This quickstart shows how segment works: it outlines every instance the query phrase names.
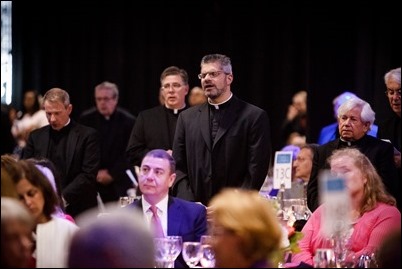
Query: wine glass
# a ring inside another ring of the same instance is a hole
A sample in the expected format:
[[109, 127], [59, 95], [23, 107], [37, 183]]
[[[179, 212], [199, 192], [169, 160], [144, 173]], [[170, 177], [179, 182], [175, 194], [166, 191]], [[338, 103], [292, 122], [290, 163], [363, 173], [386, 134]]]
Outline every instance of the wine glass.
[[201, 249], [201, 257], [200, 262], [202, 267], [207, 268], [213, 268], [215, 265], [215, 254], [212, 247], [212, 243], [213, 237], [209, 235], [204, 235], [200, 237]]
[[173, 260], [174, 261], [176, 260], [182, 250], [182, 237], [180, 236], [168, 236], [164, 238], [167, 238], [168, 240], [167, 245], [169, 258]]
[[333, 249], [327, 248], [320, 248], [316, 250], [313, 260], [314, 264], [314, 268], [334, 268], [335, 266], [335, 255]]
[[186, 263], [190, 268], [194, 268], [199, 262], [201, 258], [201, 243], [199, 242], [185, 242], [183, 243], [182, 254], [183, 258]]
[[182, 240], [181, 236], [167, 236], [169, 237], [156, 238], [154, 239], [155, 247], [155, 264], [156, 268], [174, 268], [174, 262], [180, 253], [182, 244]]

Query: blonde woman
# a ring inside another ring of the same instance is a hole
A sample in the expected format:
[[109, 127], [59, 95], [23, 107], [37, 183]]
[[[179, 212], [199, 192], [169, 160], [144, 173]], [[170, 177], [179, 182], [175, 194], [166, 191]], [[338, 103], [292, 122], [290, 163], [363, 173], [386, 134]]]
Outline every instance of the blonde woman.
[[273, 265], [270, 260], [270, 256], [279, 249], [282, 235], [281, 228], [273, 209], [268, 201], [259, 195], [258, 191], [239, 189], [233, 189], [229, 188], [224, 190], [213, 198], [210, 203], [211, 215], [211, 223], [210, 232], [214, 239], [212, 244], [215, 253], [216, 267], [241, 268], [269, 268]]

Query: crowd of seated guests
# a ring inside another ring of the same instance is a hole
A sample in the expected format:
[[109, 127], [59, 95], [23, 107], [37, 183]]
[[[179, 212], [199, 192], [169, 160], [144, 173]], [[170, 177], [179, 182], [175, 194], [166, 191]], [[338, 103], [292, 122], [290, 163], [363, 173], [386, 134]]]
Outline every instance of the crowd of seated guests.
[[[89, 267], [107, 264], [111, 267], [153, 267], [154, 251], [150, 223], [154, 213], [149, 209], [156, 205], [164, 235], [181, 235], [185, 241], [198, 241], [201, 235], [207, 233], [207, 226], [214, 238], [213, 247], [216, 257], [216, 267], [266, 267], [274, 265], [271, 257], [280, 247], [279, 239], [282, 235], [277, 217], [267, 206], [257, 191], [248, 191], [240, 189], [224, 189], [212, 198], [208, 206], [181, 200], [168, 194], [176, 179], [175, 162], [168, 146], [167, 151], [160, 149], [144, 152], [138, 179], [141, 197], [126, 210], [110, 213], [109, 217], [98, 217], [95, 208], [78, 224], [65, 211], [59, 172], [49, 159], [38, 159], [18, 160], [19, 155], [2, 155], [2, 264], [6, 267]], [[327, 205], [319, 203], [318, 173], [327, 167], [334, 173], [344, 177], [351, 202], [350, 216], [344, 217], [351, 222], [347, 235], [347, 253], [355, 258], [368, 253], [378, 253], [378, 263], [384, 265], [388, 262], [396, 262], [396, 254], [388, 246], [388, 242], [400, 244], [401, 221], [397, 177], [400, 170], [400, 133], [400, 112], [400, 67], [389, 71], [384, 78], [387, 89], [386, 94], [394, 114], [391, 128], [387, 120], [381, 122], [378, 138], [390, 139], [391, 145], [376, 138], [375, 114], [368, 103], [348, 91], [338, 96], [332, 101], [338, 122], [331, 125], [331, 136], [320, 140], [321, 146], [306, 143], [307, 118], [306, 103], [307, 93], [303, 91], [295, 94], [282, 130], [287, 134], [286, 139], [293, 146], [281, 149], [294, 151], [292, 178], [292, 188], [284, 192], [283, 198], [306, 198], [306, 183], [309, 189], [307, 198], [312, 214], [305, 223], [294, 223], [305, 236], [299, 243], [302, 252], [295, 253], [287, 267], [314, 266], [313, 259], [316, 249], [327, 246], [328, 237], [322, 233], [322, 215], [326, 213]], [[138, 251], [138, 245], [125, 239], [128, 234], [139, 239], [144, 249]], [[30, 128], [18, 134], [18, 138], [26, 139]], [[161, 82], [165, 93], [175, 86]], [[22, 121], [16, 121], [13, 130], [22, 130]], [[175, 267], [187, 267], [180, 256]], [[32, 96], [33, 91], [26, 91], [27, 107]], [[12, 244], [19, 245], [22, 251], [13, 252]], [[26, 112], [26, 118], [36, 112], [29, 108]], [[104, 240], [112, 245], [99, 244], [97, 240]], [[393, 163], [390, 153], [393, 145], [395, 149], [393, 157]], [[13, 239], [18, 233], [20, 241]], [[186, 90], [181, 99], [185, 100]]]

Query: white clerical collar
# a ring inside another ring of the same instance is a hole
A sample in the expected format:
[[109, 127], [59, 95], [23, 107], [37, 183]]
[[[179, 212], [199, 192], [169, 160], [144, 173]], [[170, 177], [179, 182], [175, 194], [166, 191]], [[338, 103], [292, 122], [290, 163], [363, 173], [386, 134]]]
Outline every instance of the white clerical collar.
[[64, 127], [68, 125], [69, 125], [69, 124], [71, 120], [69, 117], [68, 121], [64, 126]]
[[186, 105], [185, 103], [183, 107], [179, 109], [175, 108], [169, 108], [166, 104], [165, 106], [167, 109], [172, 110], [174, 114], [178, 114], [180, 110], [184, 109], [186, 106]]
[[340, 140], [345, 143], [350, 147], [351, 146], [353, 142], [351, 141], [347, 141], [343, 139], [340, 137]]
[[226, 103], [232, 98], [233, 94], [232, 92], [228, 99], [222, 102], [217, 104], [211, 103], [211, 99], [209, 98], [208, 97], [208, 102], [210, 105], [215, 107], [215, 109], [219, 109], [219, 106], [224, 104]]

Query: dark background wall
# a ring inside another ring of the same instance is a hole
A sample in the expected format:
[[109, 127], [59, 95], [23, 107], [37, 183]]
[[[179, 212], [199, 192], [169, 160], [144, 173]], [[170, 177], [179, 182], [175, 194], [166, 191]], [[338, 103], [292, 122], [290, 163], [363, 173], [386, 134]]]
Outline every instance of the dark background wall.
[[401, 66], [401, 45], [397, 40], [400, 34], [400, 13], [392, 1], [307, 1], [225, 1], [209, 0], [180, 3], [176, 1], [88, 1], [57, 1], [45, 2], [15, 0], [13, 6], [14, 104], [20, 105], [22, 92], [32, 87], [43, 93], [53, 87], [61, 87], [70, 93], [74, 108], [72, 117], [77, 117], [83, 110], [93, 105], [93, 87], [105, 79], [117, 83], [121, 91], [120, 104], [136, 115], [140, 111], [158, 104], [159, 76], [163, 69], [173, 64], [188, 70], [191, 87], [199, 84], [198, 76], [200, 59], [207, 53], [220, 53], [228, 55], [232, 60], [234, 79], [232, 90], [236, 95], [266, 110], [270, 116], [274, 150], [281, 148], [279, 130], [292, 96], [298, 90], [307, 90], [309, 95], [309, 142], [315, 142], [322, 126], [333, 122], [331, 99], [345, 90], [352, 91], [369, 102], [377, 113], [377, 120], [390, 113], [384, 93], [383, 75], [390, 69]]

